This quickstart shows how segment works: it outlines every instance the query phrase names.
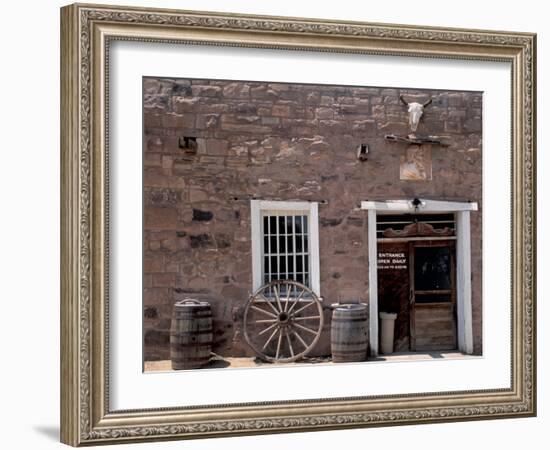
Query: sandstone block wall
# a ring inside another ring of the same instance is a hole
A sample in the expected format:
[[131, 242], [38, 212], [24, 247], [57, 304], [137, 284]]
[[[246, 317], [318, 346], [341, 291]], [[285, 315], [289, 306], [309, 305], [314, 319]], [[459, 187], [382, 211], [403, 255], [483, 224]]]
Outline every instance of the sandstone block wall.
[[[144, 219], [144, 290], [143, 294], [145, 359], [168, 359], [170, 320], [173, 302], [186, 296], [209, 300], [213, 305], [215, 337], [214, 351], [225, 356], [251, 355], [242, 337], [241, 323], [243, 307], [252, 288], [250, 228], [250, 199], [319, 201], [321, 292], [325, 304], [352, 299], [368, 303], [367, 228], [366, 211], [357, 210], [362, 200], [412, 198], [416, 197], [477, 201], [482, 207], [481, 92], [468, 92], [209, 80], [145, 78], [143, 83], [144, 121], [143, 185]], [[451, 145], [447, 148], [432, 146], [432, 181], [400, 181], [398, 164], [407, 145], [385, 141], [385, 134], [409, 134], [407, 109], [398, 101], [401, 93], [409, 101], [433, 99], [420, 122], [417, 135], [442, 135]], [[472, 258], [475, 352], [481, 353], [481, 210], [472, 214]], [[321, 354], [329, 352], [329, 319], [317, 351]], [[362, 143], [369, 144], [370, 152], [366, 161], [357, 160], [357, 147]]]

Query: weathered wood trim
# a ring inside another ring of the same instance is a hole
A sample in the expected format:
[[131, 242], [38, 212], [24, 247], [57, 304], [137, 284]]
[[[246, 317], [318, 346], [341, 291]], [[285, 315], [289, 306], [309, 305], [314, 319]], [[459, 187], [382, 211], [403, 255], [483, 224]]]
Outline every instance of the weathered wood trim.
[[376, 223], [377, 211], [372, 209], [368, 211], [368, 260], [369, 282], [369, 347], [371, 356], [377, 356], [379, 351], [378, 332], [379, 334], [378, 305], [378, 282], [377, 259], [377, 244]]
[[310, 205], [309, 219], [310, 229], [310, 267], [311, 287], [313, 291], [317, 296], [321, 296], [320, 275], [320, 261], [319, 238], [318, 211], [318, 203], [312, 202]]
[[439, 237], [441, 236], [425, 237], [420, 236], [418, 237], [409, 237], [387, 238], [379, 238], [376, 240], [380, 243], [395, 243], [400, 242], [421, 241], [444, 241], [455, 240], [458, 238], [455, 236], [449, 236]]
[[456, 213], [457, 242], [456, 249], [457, 283], [457, 322], [458, 342], [459, 350], [468, 354], [473, 354], [472, 302], [471, 283], [471, 250], [470, 227], [470, 211], [461, 211]]
[[361, 202], [361, 209], [370, 210], [376, 210], [378, 214], [402, 212], [417, 213], [455, 212], [456, 211], [475, 211], [479, 208], [476, 202], [460, 202], [433, 200], [419, 199], [421, 203], [418, 208], [413, 205], [412, 200], [403, 200], [372, 201], [365, 201]]
[[262, 266], [263, 240], [261, 234], [261, 223], [260, 200], [251, 200], [250, 205], [251, 244], [252, 270], [252, 292], [254, 292], [260, 288], [263, 283], [262, 276]]

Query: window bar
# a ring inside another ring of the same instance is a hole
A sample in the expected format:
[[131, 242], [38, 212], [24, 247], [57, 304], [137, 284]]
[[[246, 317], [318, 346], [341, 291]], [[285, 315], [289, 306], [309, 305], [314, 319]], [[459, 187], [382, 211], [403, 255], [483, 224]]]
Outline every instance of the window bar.
[[265, 254], [267, 257], [267, 274], [268, 282], [271, 282], [271, 238], [270, 234], [271, 228], [271, 217], [268, 215], [266, 215], [267, 219], [267, 251]]
[[261, 244], [262, 248], [262, 284], [265, 284], [266, 280], [267, 269], [267, 265], [265, 261], [265, 258], [267, 254], [267, 247], [269, 244], [269, 242], [266, 243], [265, 232], [266, 234], [266, 222], [267, 220], [265, 214], [262, 214], [261, 228], [262, 232], [262, 239], [263, 239]]
[[[284, 229], [283, 231], [284, 233], [282, 238], [285, 245], [284, 246], [285, 251], [283, 256], [285, 263], [285, 279], [289, 279], [288, 256], [288, 247], [287, 242], [288, 230], [288, 226], [289, 216], [285, 216], [284, 223]], [[290, 292], [287, 292], [287, 297], [290, 298]]]
[[[304, 284], [307, 285], [306, 282], [306, 272], [305, 261], [304, 255], [306, 254], [305, 245], [305, 227], [306, 217], [308, 216], [302, 216], [302, 230], [301, 228], [302, 236], [302, 259], [303, 257], [302, 264], [302, 279]], [[309, 251], [309, 245], [310, 243], [308, 241], [308, 253]], [[307, 269], [308, 273], [309, 271], [309, 266]]]
[[275, 260], [277, 263], [277, 270], [275, 274], [275, 279], [280, 279], [280, 272], [281, 266], [280, 268], [279, 253], [279, 245], [278, 241], [279, 237], [279, 221], [280, 217], [279, 215], [275, 215], [275, 248], [273, 253], [277, 256], [275, 256]]
[[296, 270], [297, 272], [296, 255], [297, 251], [296, 250], [296, 215], [292, 215], [292, 229], [293, 251], [293, 280], [297, 281], [297, 275]]

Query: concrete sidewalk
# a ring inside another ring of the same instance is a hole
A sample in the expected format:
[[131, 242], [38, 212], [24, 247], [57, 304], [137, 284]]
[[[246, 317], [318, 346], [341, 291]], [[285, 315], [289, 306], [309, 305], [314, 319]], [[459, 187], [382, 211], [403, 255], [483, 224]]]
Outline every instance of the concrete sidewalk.
[[[335, 364], [330, 357], [307, 357], [297, 362], [291, 363], [272, 363], [263, 361], [255, 357], [233, 357], [223, 358], [218, 355], [214, 355], [208, 364], [200, 369], [244, 368], [265, 367], [312, 364]], [[444, 352], [413, 352], [394, 353], [390, 355], [383, 355], [373, 358], [368, 358], [366, 362], [392, 362], [425, 361], [475, 358], [481, 357], [469, 355], [456, 351], [446, 351]], [[144, 372], [161, 372], [172, 371], [170, 360], [162, 360], [160, 361], [145, 361], [144, 366]]]

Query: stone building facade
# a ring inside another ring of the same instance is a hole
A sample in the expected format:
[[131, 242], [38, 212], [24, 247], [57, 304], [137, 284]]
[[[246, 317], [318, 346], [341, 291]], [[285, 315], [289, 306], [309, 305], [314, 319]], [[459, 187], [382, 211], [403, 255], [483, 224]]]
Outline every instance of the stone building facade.
[[[212, 304], [214, 320], [214, 352], [224, 356], [252, 356], [243, 338], [242, 321], [243, 308], [252, 290], [251, 199], [318, 202], [320, 292], [324, 305], [344, 301], [369, 302], [367, 215], [360, 207], [362, 201], [423, 198], [478, 202], [479, 210], [471, 215], [472, 318], [474, 354], [481, 354], [481, 297], [482, 93], [450, 91], [190, 79], [145, 78], [143, 82], [144, 132], [143, 203], [144, 207], [143, 260], [144, 355], [146, 360], [169, 359], [170, 320], [174, 302], [187, 296], [208, 300]], [[408, 144], [387, 140], [387, 134], [406, 136], [410, 134], [407, 109], [400, 99], [401, 94], [410, 102], [433, 100], [425, 109], [417, 131], [418, 136], [439, 136], [449, 146], [430, 145], [430, 176], [424, 180], [403, 180], [401, 174]], [[330, 312], [327, 308], [325, 330], [316, 350], [318, 354], [330, 353]], [[358, 147], [368, 144], [368, 154], [358, 159]]]

